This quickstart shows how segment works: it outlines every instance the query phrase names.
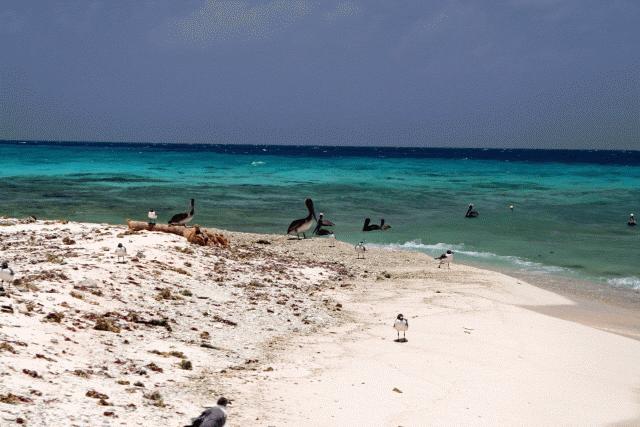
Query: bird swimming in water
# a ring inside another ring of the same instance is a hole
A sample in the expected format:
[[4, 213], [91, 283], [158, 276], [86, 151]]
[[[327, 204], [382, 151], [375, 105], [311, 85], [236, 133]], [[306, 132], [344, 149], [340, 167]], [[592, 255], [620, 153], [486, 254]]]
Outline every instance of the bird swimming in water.
[[15, 275], [14, 271], [10, 268], [8, 263], [7, 261], [3, 261], [0, 266], [0, 291], [4, 290], [3, 289], [2, 285], [6, 282], [8, 284], [12, 284], [14, 280]]
[[438, 268], [442, 267], [440, 266], [446, 263], [450, 270], [450, 264], [453, 260], [453, 253], [451, 250], [447, 250], [446, 253], [441, 254], [440, 256], [435, 258], [435, 259], [440, 261], [438, 265]]
[[628, 221], [628, 225], [631, 226], [636, 226], [637, 224], [636, 218], [635, 217], [633, 213], [631, 213]]
[[365, 256], [366, 248], [364, 244], [364, 241], [360, 241], [355, 247], [355, 250], [357, 255], [357, 259], [365, 259]]
[[305, 239], [306, 237], [305, 232], [310, 229], [314, 219], [317, 219], [315, 214], [313, 202], [309, 197], [304, 201], [308, 211], [308, 215], [304, 218], [299, 219], [292, 221], [287, 230], [287, 234], [296, 234], [299, 240], [301, 232]]
[[324, 214], [320, 213], [318, 216], [317, 224], [313, 232], [313, 234], [321, 236], [330, 236], [334, 235], [333, 231], [331, 230], [325, 229], [321, 227], [325, 226], [328, 227], [332, 226], [336, 225], [335, 224], [328, 220], [324, 219]]
[[184, 427], [222, 427], [226, 424], [227, 416], [227, 407], [230, 403], [228, 399], [223, 397], [219, 398], [215, 407], [209, 408], [202, 412], [200, 416], [193, 420], [191, 424]]
[[479, 212], [474, 209], [474, 205], [470, 203], [467, 211], [465, 215], [466, 218], [474, 218], [479, 216]]
[[381, 218], [381, 220], [380, 229], [384, 231], [390, 229], [391, 227], [390, 225], [386, 224], [384, 218]]
[[148, 213], [148, 225], [156, 225], [157, 215], [154, 209], [150, 209]]
[[172, 217], [169, 221], [169, 225], [184, 225], [186, 228], [186, 224], [192, 220], [195, 212], [194, 206], [195, 204], [195, 200], [191, 199], [189, 208], [187, 212], [178, 213]]
[[[406, 332], [408, 329], [408, 319], [404, 318], [403, 314], [398, 314], [393, 326], [394, 328], [397, 332], [397, 340], [395, 341], [402, 342], [406, 342]], [[402, 341], [400, 338], [398, 333], [402, 331], [403, 332], [403, 336]]]
[[509, 208], [513, 213], [514, 207], [514, 205], [510, 205]]
[[122, 263], [124, 263], [127, 252], [125, 247], [124, 247], [122, 243], [119, 243], [115, 251], [115, 254], [117, 258], [117, 263], [118, 261], [119, 263], [122, 258]]
[[364, 224], [362, 230], [363, 231], [365, 232], [372, 231], [380, 230], [381, 228], [379, 225], [375, 224], [371, 224], [371, 222], [370, 218], [365, 218]]

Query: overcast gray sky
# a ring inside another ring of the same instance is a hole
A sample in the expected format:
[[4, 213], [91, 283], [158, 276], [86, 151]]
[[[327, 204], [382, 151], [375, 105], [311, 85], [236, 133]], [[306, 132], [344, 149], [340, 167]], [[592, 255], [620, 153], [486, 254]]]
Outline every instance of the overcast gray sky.
[[212, 143], [243, 143], [568, 148], [640, 148], [640, 0], [524, 0], [482, 1], [377, 0], [173, 1], [51, 1], [1, 0], [0, 5], [0, 139], [22, 139]]

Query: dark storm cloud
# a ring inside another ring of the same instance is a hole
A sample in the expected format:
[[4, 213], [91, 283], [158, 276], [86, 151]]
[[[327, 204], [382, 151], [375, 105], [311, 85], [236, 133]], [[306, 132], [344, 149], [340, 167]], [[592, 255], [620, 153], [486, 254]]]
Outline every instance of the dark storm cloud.
[[640, 29], [640, 7], [636, 1], [544, 0], [468, 1], [315, 1], [309, 0], [239, 1], [126, 1], [28, 2], [7, 0], [0, 7], [0, 139], [26, 139], [219, 143], [254, 143], [513, 147], [640, 148]]

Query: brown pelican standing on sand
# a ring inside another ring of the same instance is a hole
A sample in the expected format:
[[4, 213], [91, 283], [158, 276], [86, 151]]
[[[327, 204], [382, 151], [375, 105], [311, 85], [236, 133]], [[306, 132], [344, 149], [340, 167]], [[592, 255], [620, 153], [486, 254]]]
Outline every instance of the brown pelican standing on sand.
[[190, 207], [187, 212], [179, 213], [173, 216], [169, 221], [169, 225], [184, 225], [186, 228], [186, 224], [191, 221], [193, 217], [195, 212], [194, 210], [195, 200], [191, 199], [190, 203]]
[[316, 219], [313, 202], [310, 198], [305, 199], [305, 204], [308, 210], [308, 215], [304, 218], [299, 219], [292, 221], [287, 230], [287, 234], [295, 234], [300, 239], [299, 235], [301, 232], [306, 240], [306, 234], [304, 233], [310, 229], [314, 219]]
[[472, 204], [470, 204], [467, 211], [465, 215], [466, 218], [474, 218], [479, 216], [479, 212], [474, 209], [474, 205]]
[[319, 213], [317, 224], [313, 232], [313, 234], [321, 236], [329, 236], [334, 235], [333, 231], [331, 230], [325, 229], [321, 227], [325, 226], [327, 227], [334, 226], [335, 224], [328, 220], [324, 219], [324, 213]]

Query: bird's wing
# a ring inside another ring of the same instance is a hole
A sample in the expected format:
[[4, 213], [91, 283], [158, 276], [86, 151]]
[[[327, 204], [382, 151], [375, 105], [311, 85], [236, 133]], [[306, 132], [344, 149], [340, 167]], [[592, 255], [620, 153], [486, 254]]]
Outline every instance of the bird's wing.
[[303, 219], [297, 219], [293, 221], [292, 221], [288, 228], [287, 233], [287, 234], [292, 232], [299, 224], [305, 220]]
[[174, 223], [184, 219], [189, 215], [186, 213], [180, 213], [175, 215], [169, 220], [169, 223]]
[[333, 226], [336, 224], [328, 220], [324, 219], [319, 223], [323, 226]]

